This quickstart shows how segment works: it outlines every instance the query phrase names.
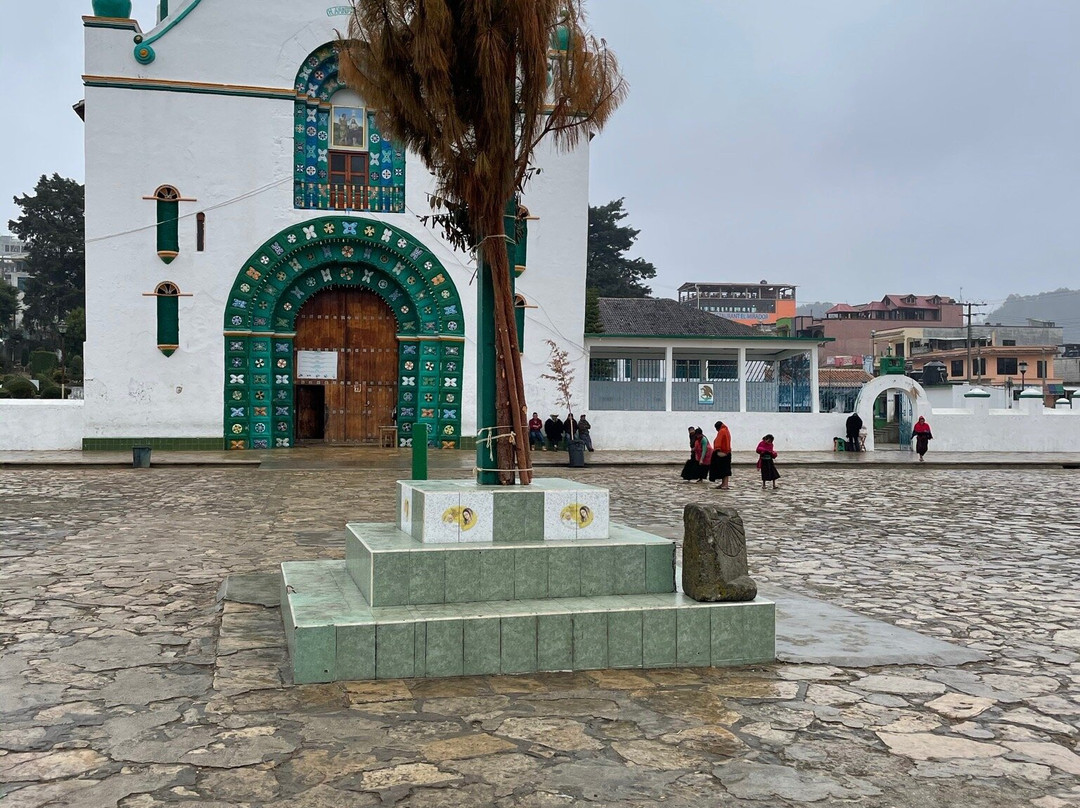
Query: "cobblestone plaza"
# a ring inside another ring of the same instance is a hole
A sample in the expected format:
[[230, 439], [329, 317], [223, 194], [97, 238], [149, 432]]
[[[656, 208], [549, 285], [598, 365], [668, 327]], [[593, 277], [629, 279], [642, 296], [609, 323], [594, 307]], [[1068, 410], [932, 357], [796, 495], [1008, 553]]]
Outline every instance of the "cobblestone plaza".
[[746, 524], [751, 571], [756, 580], [984, 653], [987, 660], [948, 668], [919, 664], [869, 668], [783, 663], [745, 668], [620, 671], [291, 686], [278, 608], [217, 598], [226, 575], [272, 571], [281, 561], [343, 557], [345, 521], [393, 521], [395, 469], [294, 469], [262, 467], [150, 469], [0, 469], [0, 802], [7, 808], [47, 806], [448, 806], [676, 805], [1061, 806], [1080, 805], [1080, 578], [1075, 469], [782, 468], [781, 489], [762, 491], [752, 469], [737, 468], [730, 493], [681, 482], [672, 468], [643, 466], [560, 472], [563, 476], [611, 488], [612, 520], [677, 537], [686, 502], [725, 502], [738, 507]]

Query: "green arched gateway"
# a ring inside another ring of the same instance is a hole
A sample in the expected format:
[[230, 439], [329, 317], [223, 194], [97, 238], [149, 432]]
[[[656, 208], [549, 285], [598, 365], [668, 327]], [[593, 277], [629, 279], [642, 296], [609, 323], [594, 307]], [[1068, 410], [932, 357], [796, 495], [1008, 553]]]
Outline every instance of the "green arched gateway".
[[302, 305], [315, 294], [330, 287], [353, 287], [374, 292], [392, 309], [397, 321], [398, 355], [398, 421], [400, 445], [410, 446], [414, 423], [426, 422], [432, 446], [456, 448], [460, 440], [465, 328], [460, 299], [452, 279], [432, 253], [411, 234], [383, 222], [356, 217], [329, 216], [302, 222], [281, 232], [258, 248], [238, 274], [226, 305], [224, 326], [225, 348], [224, 425], [226, 444], [231, 449], [287, 448], [294, 444], [295, 322]]

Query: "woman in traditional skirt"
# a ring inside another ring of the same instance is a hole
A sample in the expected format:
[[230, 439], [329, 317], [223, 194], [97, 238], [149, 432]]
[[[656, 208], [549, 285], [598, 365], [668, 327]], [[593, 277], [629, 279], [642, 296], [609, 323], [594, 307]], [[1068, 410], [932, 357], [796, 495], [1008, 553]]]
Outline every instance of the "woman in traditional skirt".
[[696, 458], [696, 451], [697, 443], [695, 433], [696, 428], [691, 425], [688, 429], [688, 436], [690, 452], [689, 458], [684, 465], [681, 474], [682, 479], [689, 482], [697, 479], [698, 465]]
[[727, 427], [722, 421], [718, 421], [713, 425], [718, 431], [713, 443], [713, 454], [710, 466], [709, 482], [721, 481], [719, 485], [715, 486], [718, 490], [728, 490], [731, 473], [731, 436]]
[[916, 451], [919, 457], [920, 462], [924, 462], [924, 457], [928, 449], [928, 441], [933, 438], [930, 427], [923, 416], [920, 416], [913, 430], [913, 436], [916, 442]]
[[757, 466], [761, 473], [762, 489], [766, 489], [766, 483], [771, 481], [773, 489], [777, 488], [776, 481], [780, 476], [774, 463], [777, 453], [773, 448], [774, 435], [766, 434], [756, 448], [759, 458]]

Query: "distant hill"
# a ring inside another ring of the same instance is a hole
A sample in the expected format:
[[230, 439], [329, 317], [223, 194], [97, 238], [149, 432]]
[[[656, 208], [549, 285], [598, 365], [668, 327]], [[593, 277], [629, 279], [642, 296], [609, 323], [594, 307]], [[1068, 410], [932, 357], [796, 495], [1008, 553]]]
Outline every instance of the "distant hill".
[[798, 305], [796, 311], [796, 316], [811, 316], [822, 317], [826, 311], [836, 305], [831, 302], [809, 302]]
[[1055, 291], [1026, 296], [1010, 295], [1005, 301], [1002, 306], [986, 315], [985, 322], [1009, 325], [1025, 325], [1028, 319], [1048, 320], [1063, 328], [1063, 340], [1067, 343], [1080, 343], [1080, 291], [1062, 288]]

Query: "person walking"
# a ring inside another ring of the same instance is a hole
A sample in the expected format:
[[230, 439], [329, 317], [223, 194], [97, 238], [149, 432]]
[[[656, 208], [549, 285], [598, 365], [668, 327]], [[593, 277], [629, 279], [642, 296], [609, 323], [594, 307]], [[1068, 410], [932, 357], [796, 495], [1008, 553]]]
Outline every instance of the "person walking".
[[563, 425], [556, 414], [551, 414], [545, 423], [544, 427], [550, 450], [554, 451], [558, 449], [563, 436]]
[[690, 453], [689, 457], [684, 466], [680, 476], [687, 482], [696, 479], [697, 471], [697, 461], [695, 455], [696, 444], [695, 433], [696, 428], [691, 425], [688, 429], [688, 436]]
[[710, 483], [720, 480], [720, 484], [714, 487], [720, 490], [729, 490], [729, 479], [731, 475], [731, 438], [729, 428], [721, 421], [717, 421], [714, 425], [717, 431], [713, 444], [713, 452], [709, 476]]
[[703, 482], [708, 475], [713, 451], [711, 443], [705, 436], [703, 432], [700, 428], [696, 428], [694, 434], [694, 459], [697, 464], [696, 472], [694, 478], [694, 482]]
[[590, 453], [594, 451], [590, 433], [591, 425], [588, 421], [584, 412], [577, 421], [579, 438], [584, 442], [587, 449]]
[[860, 432], [863, 427], [863, 422], [861, 418], [858, 414], [853, 412], [846, 421], [846, 425], [847, 451], [854, 452], [861, 451], [860, 444]]
[[774, 462], [777, 456], [773, 443], [774, 435], [768, 434], [763, 437], [756, 450], [759, 457], [757, 467], [760, 471], [763, 491], [767, 482], [772, 482], [773, 489], [777, 489], [776, 480], [780, 477]]
[[531, 418], [528, 423], [530, 450], [537, 444], [543, 449], [545, 440], [543, 430], [543, 422], [539, 418], [537, 412], [533, 412]]
[[919, 456], [920, 462], [924, 462], [926, 453], [928, 449], [928, 442], [933, 439], [931, 429], [924, 416], [920, 416], [913, 429], [913, 434], [916, 444], [916, 451]]

